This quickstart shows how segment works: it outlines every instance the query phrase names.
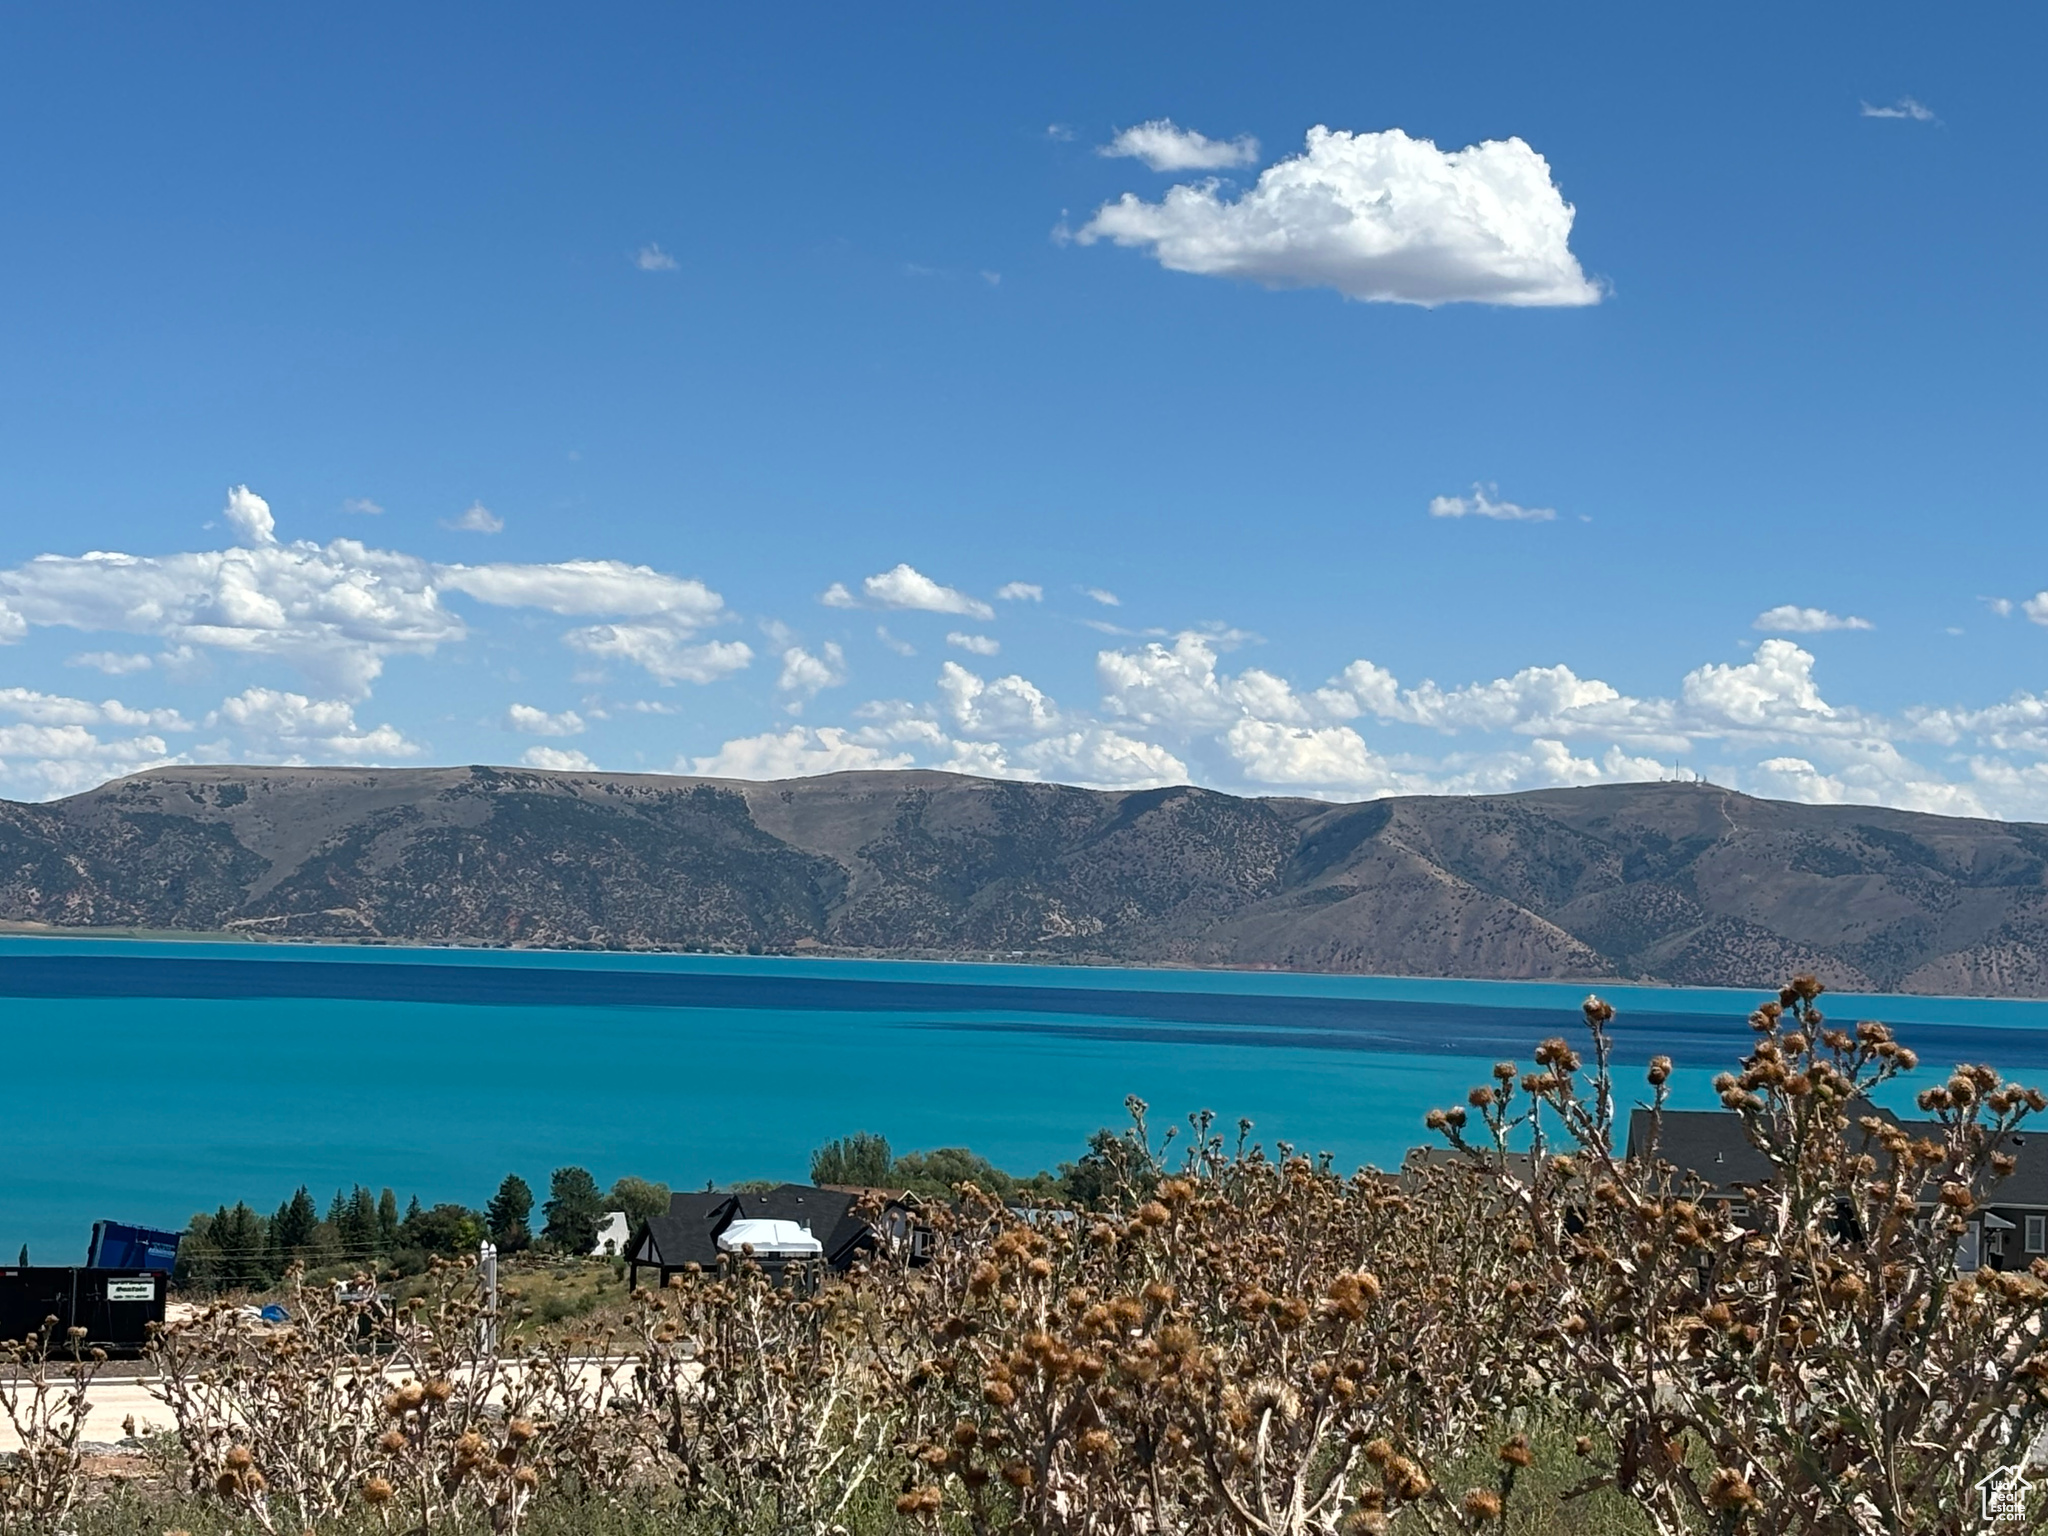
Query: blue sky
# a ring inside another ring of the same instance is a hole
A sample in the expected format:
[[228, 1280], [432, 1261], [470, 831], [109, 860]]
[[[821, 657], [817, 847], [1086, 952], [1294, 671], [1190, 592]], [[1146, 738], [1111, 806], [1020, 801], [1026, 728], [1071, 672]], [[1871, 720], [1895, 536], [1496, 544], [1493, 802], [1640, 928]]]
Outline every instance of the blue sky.
[[1111, 785], [1191, 780], [1237, 791], [1329, 795], [1523, 788], [1690, 771], [1758, 793], [2048, 819], [2048, 565], [2041, 548], [2043, 129], [2032, 72], [2048, 22], [2024, 8], [1651, 8], [1131, 7], [732, 13], [626, 6], [573, 17], [540, 8], [10, 12], [0, 34], [0, 765], [0, 795], [42, 799], [159, 761], [484, 762], [758, 775], [912, 764]]

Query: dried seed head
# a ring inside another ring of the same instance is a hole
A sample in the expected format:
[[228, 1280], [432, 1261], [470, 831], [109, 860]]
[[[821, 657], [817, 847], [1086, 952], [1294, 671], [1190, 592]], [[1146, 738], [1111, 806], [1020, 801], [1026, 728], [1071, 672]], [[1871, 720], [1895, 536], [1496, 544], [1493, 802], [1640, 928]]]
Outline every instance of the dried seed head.
[[1503, 1503], [1497, 1493], [1489, 1489], [1473, 1488], [1464, 1495], [1463, 1508], [1467, 1518], [1477, 1522], [1488, 1522], [1500, 1518]]
[[394, 1496], [395, 1491], [391, 1482], [380, 1476], [371, 1476], [362, 1483], [360, 1492], [364, 1500], [373, 1506], [381, 1506], [390, 1502]]
[[1706, 1495], [1709, 1506], [1725, 1513], [1738, 1513], [1761, 1503], [1748, 1481], [1735, 1468], [1723, 1467], [1716, 1470], [1711, 1479]]
[[1274, 1378], [1263, 1378], [1252, 1385], [1246, 1396], [1247, 1407], [1255, 1416], [1271, 1413], [1285, 1422], [1292, 1422], [1299, 1414], [1301, 1407], [1301, 1396], [1290, 1383]]

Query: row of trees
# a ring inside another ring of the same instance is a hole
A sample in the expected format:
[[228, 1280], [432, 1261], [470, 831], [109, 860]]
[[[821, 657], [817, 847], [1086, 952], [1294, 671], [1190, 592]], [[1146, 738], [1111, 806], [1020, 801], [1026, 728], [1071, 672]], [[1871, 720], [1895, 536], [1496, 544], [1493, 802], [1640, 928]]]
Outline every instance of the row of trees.
[[1057, 1174], [1042, 1171], [1020, 1179], [966, 1148], [954, 1147], [895, 1155], [886, 1137], [861, 1130], [830, 1142], [813, 1151], [810, 1164], [812, 1182], [819, 1185], [898, 1189], [933, 1198], [949, 1197], [958, 1184], [969, 1183], [1007, 1204], [1035, 1205], [1056, 1202], [1098, 1207], [1116, 1190], [1158, 1173], [1129, 1137], [1105, 1128], [1089, 1137], [1087, 1152], [1075, 1163], [1062, 1163]]
[[571, 1256], [591, 1253], [609, 1212], [623, 1210], [634, 1223], [667, 1210], [667, 1186], [628, 1175], [605, 1191], [585, 1168], [570, 1165], [552, 1172], [548, 1198], [540, 1204], [541, 1231], [534, 1232], [535, 1193], [518, 1174], [508, 1174], [481, 1210], [450, 1202], [426, 1206], [415, 1195], [401, 1215], [396, 1193], [388, 1187], [375, 1194], [363, 1185], [336, 1191], [323, 1216], [309, 1189], [302, 1185], [267, 1218], [244, 1201], [194, 1215], [180, 1245], [176, 1279], [180, 1285], [212, 1290], [259, 1289], [275, 1284], [291, 1264], [310, 1270], [388, 1265], [410, 1273], [424, 1268], [433, 1256], [470, 1253], [487, 1237], [506, 1255], [537, 1249]]
[[[323, 1215], [308, 1187], [302, 1185], [268, 1217], [244, 1201], [193, 1216], [180, 1248], [178, 1284], [211, 1290], [260, 1289], [275, 1284], [295, 1262], [310, 1271], [378, 1265], [417, 1273], [432, 1257], [471, 1253], [487, 1237], [505, 1256], [533, 1249], [574, 1256], [592, 1253], [609, 1212], [623, 1211], [634, 1225], [668, 1210], [669, 1187], [634, 1175], [620, 1178], [607, 1190], [584, 1168], [573, 1165], [553, 1170], [535, 1232], [536, 1198], [529, 1183], [510, 1173], [480, 1209], [450, 1202], [426, 1206], [415, 1195], [402, 1212], [395, 1191], [357, 1185], [335, 1192]], [[898, 1188], [942, 1199], [969, 1182], [1007, 1203], [1038, 1204], [1060, 1201], [1095, 1207], [1139, 1173], [1129, 1139], [1107, 1129], [1096, 1132], [1080, 1160], [1020, 1180], [964, 1147], [894, 1154], [886, 1138], [863, 1130], [827, 1143], [811, 1154], [811, 1180], [822, 1185]]]

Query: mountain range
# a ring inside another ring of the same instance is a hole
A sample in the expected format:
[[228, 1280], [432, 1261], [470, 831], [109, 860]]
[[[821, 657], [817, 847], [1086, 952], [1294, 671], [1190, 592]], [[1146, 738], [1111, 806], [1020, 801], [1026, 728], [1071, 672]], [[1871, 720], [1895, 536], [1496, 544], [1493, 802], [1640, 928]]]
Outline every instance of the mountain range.
[[1562, 978], [1767, 987], [1807, 970], [1837, 988], [1958, 995], [2048, 996], [2048, 827], [1869, 808], [1773, 803], [1701, 783], [1647, 783], [1472, 797], [1394, 797], [1353, 804], [1234, 796], [1191, 787], [1111, 792], [920, 771], [844, 773], [775, 783], [481, 767], [417, 769], [199, 767], [157, 769], [52, 803], [0, 803], [0, 921], [13, 926], [178, 930], [267, 937], [469, 944], [991, 957], [1485, 978]]

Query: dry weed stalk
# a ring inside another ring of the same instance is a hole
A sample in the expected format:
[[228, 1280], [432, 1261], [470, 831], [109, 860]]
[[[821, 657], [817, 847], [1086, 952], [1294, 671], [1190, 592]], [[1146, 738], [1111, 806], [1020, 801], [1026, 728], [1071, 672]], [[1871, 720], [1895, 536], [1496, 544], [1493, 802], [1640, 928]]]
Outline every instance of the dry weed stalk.
[[360, 1502], [416, 1531], [429, 1531], [469, 1512], [483, 1512], [494, 1530], [515, 1531], [536, 1484], [533, 1421], [503, 1411], [508, 1381], [497, 1355], [482, 1348], [481, 1303], [468, 1266], [443, 1265], [434, 1295], [388, 1311], [364, 1277], [349, 1291], [297, 1290], [288, 1325], [269, 1327], [252, 1321], [240, 1308], [216, 1307], [193, 1321], [161, 1330], [151, 1348], [159, 1396], [172, 1411], [194, 1491], [213, 1494], [265, 1532], [311, 1530]]
[[1272, 1536], [1381, 1531], [1404, 1508], [1429, 1527], [1461, 1526], [1470, 1518], [1429, 1469], [1470, 1447], [1485, 1424], [1511, 1408], [1523, 1387], [1515, 1362], [1530, 1295], [1496, 1223], [1470, 1221], [1472, 1180], [1460, 1169], [1400, 1181], [1368, 1171], [1348, 1180], [1282, 1146], [1278, 1160], [1224, 1145], [1200, 1116], [1185, 1165], [1116, 1215], [1054, 1212], [1019, 1218], [968, 1188], [932, 1264], [894, 1287], [908, 1325], [876, 1341], [911, 1409], [909, 1448], [917, 1469], [897, 1508], [936, 1527], [950, 1508], [977, 1534], [1011, 1530], [1087, 1536], [1193, 1531]]
[[0, 1347], [0, 1406], [20, 1446], [8, 1464], [0, 1467], [0, 1532], [53, 1532], [63, 1527], [86, 1487], [81, 1453], [84, 1422], [90, 1410], [88, 1391], [105, 1352], [83, 1347], [84, 1328], [69, 1329], [61, 1356], [53, 1351], [59, 1319], [50, 1316], [39, 1331]]
[[[1583, 1489], [1610, 1484], [1640, 1500], [1658, 1532], [1887, 1533], [1960, 1531], [1975, 1514], [1974, 1482], [2018, 1454], [2048, 1405], [2048, 1354], [2042, 1350], [2048, 1263], [2017, 1273], [1959, 1274], [1957, 1244], [1994, 1183], [2013, 1167], [2012, 1133], [2048, 1100], [1970, 1065], [1919, 1097], [1933, 1127], [1917, 1133], [1872, 1107], [1870, 1092], [1917, 1063], [1882, 1024], [1830, 1027], [1818, 1007], [1819, 982], [1802, 976], [1752, 1015], [1755, 1049], [1714, 1086], [1772, 1172], [1743, 1212], [1648, 1152], [1632, 1159], [1616, 1144], [1610, 1005], [1587, 999], [1593, 1071], [1563, 1039], [1543, 1043], [1527, 1075], [1507, 1063], [1469, 1097], [1487, 1135], [1467, 1139], [1465, 1110], [1434, 1111], [1430, 1120], [1495, 1180], [1536, 1258], [1555, 1323], [1536, 1334], [1564, 1408], [1603, 1433], [1579, 1442], [1591, 1468]], [[1671, 1064], [1656, 1057], [1648, 1070], [1652, 1130], [1661, 1128]], [[1514, 1133], [1535, 1138], [1526, 1164], [1507, 1152]]]
[[869, 1359], [855, 1315], [863, 1298], [851, 1285], [800, 1273], [775, 1278], [749, 1260], [673, 1276], [664, 1291], [636, 1291], [630, 1320], [639, 1334], [634, 1396], [625, 1406], [634, 1413], [651, 1468], [671, 1481], [689, 1510], [709, 1513], [731, 1527], [824, 1536], [836, 1528], [883, 1458], [896, 1414]]

